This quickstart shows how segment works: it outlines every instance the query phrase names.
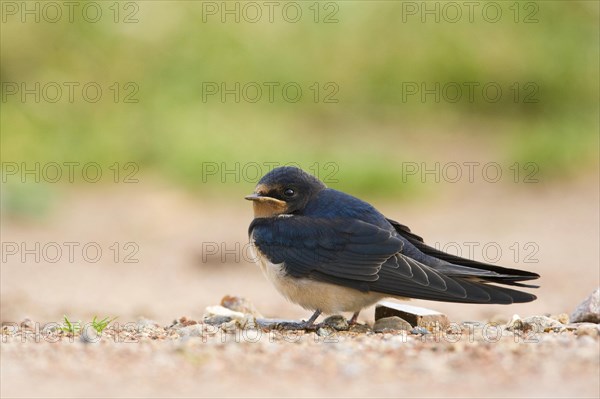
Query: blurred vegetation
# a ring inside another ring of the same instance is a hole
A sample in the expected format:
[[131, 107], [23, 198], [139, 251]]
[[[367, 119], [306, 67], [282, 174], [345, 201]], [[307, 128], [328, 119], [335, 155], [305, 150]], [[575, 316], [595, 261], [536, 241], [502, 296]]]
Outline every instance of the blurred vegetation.
[[[504, 16], [494, 24], [483, 19], [480, 7], [475, 10], [473, 23], [464, 15], [457, 23], [426, 17], [407, 15], [405, 2], [355, 1], [320, 3], [319, 23], [314, 22], [313, 2], [300, 2], [304, 16], [296, 24], [284, 21], [280, 7], [275, 9], [273, 24], [265, 14], [258, 23], [228, 19], [206, 14], [206, 2], [138, 1], [137, 23], [121, 22], [132, 9], [123, 1], [118, 23], [113, 22], [112, 2], [102, 2], [103, 18], [97, 23], [88, 23], [76, 13], [73, 24], [64, 17], [58, 22], [21, 23], [20, 16], [3, 15], [0, 77], [5, 91], [7, 83], [79, 82], [73, 103], [68, 102], [66, 87], [59, 102], [21, 100], [19, 95], [4, 97], [1, 104], [2, 162], [96, 162], [107, 167], [115, 162], [138, 162], [141, 175], [161, 176], [209, 195], [227, 190], [243, 194], [254, 185], [230, 176], [202, 179], [203, 163], [217, 163], [231, 169], [237, 163], [294, 162], [306, 168], [334, 163], [338, 169], [332, 186], [358, 194], [411, 195], [419, 185], [412, 181], [402, 183], [402, 162], [468, 161], [523, 162], [538, 162], [540, 180], [549, 181], [595, 170], [598, 161], [599, 59], [599, 2], [586, 1], [500, 2]], [[466, 91], [458, 102], [402, 95], [407, 81], [428, 84], [454, 82], [463, 87], [464, 82], [495, 82], [504, 90], [498, 102], [485, 101], [476, 89], [474, 101], [468, 101]], [[230, 89], [237, 82], [279, 82], [272, 104], [265, 89], [259, 102], [235, 101], [230, 94], [223, 103], [218, 94], [202, 101], [206, 82], [226, 83]], [[87, 82], [98, 82], [104, 91], [101, 100], [93, 104], [82, 100], [80, 88]], [[283, 100], [280, 89], [286, 82], [296, 82], [303, 88], [303, 97], [296, 103]], [[336, 103], [323, 103], [325, 95], [333, 90], [328, 81], [337, 84]], [[140, 90], [133, 96], [137, 103], [122, 102], [133, 89], [126, 82], [134, 82]], [[110, 85], [119, 82], [119, 101], [115, 102]], [[335, 8], [338, 23], [322, 23]], [[319, 82], [319, 101], [315, 102], [310, 86]], [[537, 102], [525, 103], [522, 99], [532, 92]], [[523, 23], [532, 10], [537, 23]], [[514, 19], [513, 3], [519, 5], [518, 24]], [[519, 99], [515, 101], [514, 83], [519, 83]]]

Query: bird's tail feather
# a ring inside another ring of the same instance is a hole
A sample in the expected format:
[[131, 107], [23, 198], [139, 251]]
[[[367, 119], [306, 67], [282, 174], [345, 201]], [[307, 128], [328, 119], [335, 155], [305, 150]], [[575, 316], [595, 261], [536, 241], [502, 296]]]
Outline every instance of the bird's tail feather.
[[[448, 270], [444, 270], [443, 266], [438, 270], [444, 274], [455, 277], [473, 277], [479, 271], [488, 271], [492, 273], [486, 275], [482, 273], [481, 277], [486, 281], [508, 285], [530, 288], [538, 288], [538, 286], [519, 283], [521, 281], [525, 281], [537, 279], [541, 276], [536, 273], [523, 270], [503, 267], [460, 257], [447, 253], [426, 245], [421, 237], [411, 232], [408, 227], [390, 219], [388, 220], [399, 234], [406, 239], [421, 252], [429, 256], [442, 261], [447, 262]], [[461, 266], [469, 269], [461, 270]]]
[[410, 279], [400, 276], [391, 269], [382, 269], [379, 274], [379, 279], [375, 282], [369, 284], [369, 288], [374, 291], [395, 296], [448, 302], [482, 304], [507, 304], [529, 302], [535, 300], [536, 296], [529, 293], [495, 285], [468, 278], [442, 276], [447, 283], [445, 289], [417, 284]]

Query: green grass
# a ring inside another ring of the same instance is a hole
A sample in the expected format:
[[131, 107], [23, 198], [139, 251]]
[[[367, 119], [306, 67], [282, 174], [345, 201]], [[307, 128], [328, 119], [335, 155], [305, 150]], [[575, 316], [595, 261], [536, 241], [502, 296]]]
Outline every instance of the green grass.
[[[74, 335], [81, 333], [84, 324], [80, 321], [73, 321], [69, 320], [67, 316], [64, 315], [62, 331], [69, 334]], [[91, 322], [92, 327], [98, 334], [102, 334], [103, 331], [107, 328], [109, 324], [113, 322], [117, 317], [112, 318], [106, 317], [100, 320], [99, 320], [97, 316], [94, 316]]]
[[79, 333], [81, 331], [82, 325], [81, 321], [70, 321], [66, 315], [64, 315], [64, 324], [61, 330], [69, 334], [75, 335]]
[[106, 317], [101, 320], [97, 320], [97, 316], [94, 316], [92, 322], [92, 326], [94, 329], [98, 334], [102, 334], [102, 333], [107, 326], [116, 319], [116, 317], [112, 318], [110, 318]]

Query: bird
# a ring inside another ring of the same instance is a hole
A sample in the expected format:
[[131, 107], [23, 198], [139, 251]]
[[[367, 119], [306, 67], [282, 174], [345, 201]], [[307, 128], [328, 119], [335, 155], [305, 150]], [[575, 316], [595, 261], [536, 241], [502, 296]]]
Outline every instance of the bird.
[[385, 298], [430, 300], [447, 302], [481, 304], [506, 304], [530, 302], [536, 299], [535, 295], [509, 287], [539, 288], [522, 282], [541, 277], [536, 273], [493, 265], [452, 255], [429, 246], [406, 226], [385, 216], [370, 204], [351, 195], [328, 187], [315, 176], [293, 166], [281, 166], [271, 170], [259, 180], [252, 194], [244, 197], [253, 203], [254, 218], [248, 229], [249, 240], [257, 262], [266, 277], [284, 297], [307, 310], [314, 312], [308, 320], [296, 323], [291, 321], [285, 328], [302, 329], [312, 328], [319, 315], [352, 312], [349, 324], [355, 324], [361, 310]]

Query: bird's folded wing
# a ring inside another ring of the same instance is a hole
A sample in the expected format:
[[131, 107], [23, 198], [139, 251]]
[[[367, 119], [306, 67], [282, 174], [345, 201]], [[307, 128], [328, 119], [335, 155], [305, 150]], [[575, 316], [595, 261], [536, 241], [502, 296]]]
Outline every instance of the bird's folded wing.
[[[402, 249], [409, 244], [393, 230], [387, 230], [366, 222], [354, 219], [323, 219], [311, 217], [295, 216], [274, 218], [255, 219], [249, 229], [250, 236], [259, 252], [272, 263], [283, 264], [287, 273], [294, 277], [307, 277], [364, 291], [373, 291], [391, 295], [452, 302], [477, 303], [502, 303], [527, 302], [535, 299], [535, 295], [483, 283], [483, 278], [495, 282], [490, 276], [497, 273], [475, 269], [470, 273], [464, 271], [467, 267], [443, 263], [442, 271], [438, 262], [431, 267], [407, 255]], [[452, 275], [445, 275], [446, 267], [461, 269], [461, 274], [452, 269]], [[507, 278], [512, 276], [498, 275], [499, 278]]]
[[374, 225], [355, 219], [325, 219], [310, 217], [295, 216], [254, 220], [250, 227], [250, 234], [257, 249], [273, 263], [284, 263], [286, 272], [295, 277], [305, 277], [317, 273], [336, 278], [363, 282], [376, 281], [382, 264], [402, 250], [403, 242], [393, 230], [386, 230]]

